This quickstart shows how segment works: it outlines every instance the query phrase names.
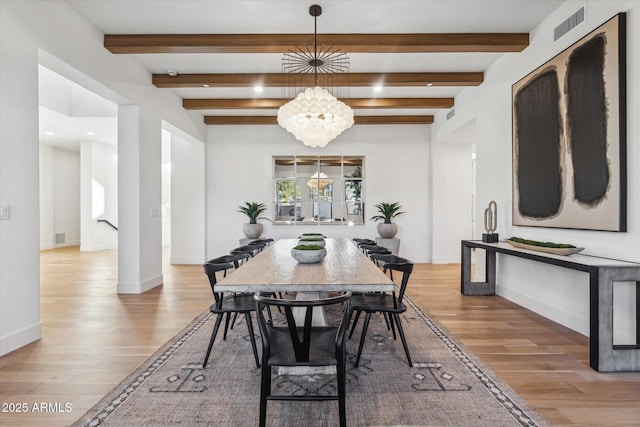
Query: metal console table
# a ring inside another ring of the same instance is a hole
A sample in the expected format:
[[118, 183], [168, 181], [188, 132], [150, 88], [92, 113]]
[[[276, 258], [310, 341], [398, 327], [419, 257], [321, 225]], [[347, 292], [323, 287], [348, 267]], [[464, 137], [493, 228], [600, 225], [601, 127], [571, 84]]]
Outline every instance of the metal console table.
[[[508, 255], [566, 268], [585, 272], [589, 274], [590, 310], [590, 365], [594, 370], [602, 372], [627, 371], [640, 371], [640, 264], [636, 263], [578, 254], [565, 256], [515, 248], [507, 243], [486, 243], [479, 241], [462, 240], [461, 245], [462, 256], [461, 273], [461, 293], [465, 295], [495, 295], [496, 275], [496, 253]], [[635, 316], [636, 328], [635, 345], [613, 345], [613, 283], [623, 281], [635, 282], [636, 289], [635, 303], [636, 311]], [[471, 282], [471, 250], [474, 248], [486, 250], [486, 277], [484, 282]]]

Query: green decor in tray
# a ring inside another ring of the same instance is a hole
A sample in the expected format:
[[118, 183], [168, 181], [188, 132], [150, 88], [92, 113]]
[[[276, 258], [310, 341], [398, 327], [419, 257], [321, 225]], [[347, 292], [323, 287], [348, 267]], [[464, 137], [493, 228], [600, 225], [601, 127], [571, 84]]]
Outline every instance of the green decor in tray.
[[295, 245], [294, 249], [299, 250], [320, 250], [324, 249], [324, 247], [319, 245], [309, 244], [300, 244], [296, 246]]
[[569, 244], [549, 242], [543, 242], [515, 237], [508, 238], [504, 241], [515, 247], [525, 249], [561, 255], [569, 255], [581, 252], [585, 248], [579, 248]]

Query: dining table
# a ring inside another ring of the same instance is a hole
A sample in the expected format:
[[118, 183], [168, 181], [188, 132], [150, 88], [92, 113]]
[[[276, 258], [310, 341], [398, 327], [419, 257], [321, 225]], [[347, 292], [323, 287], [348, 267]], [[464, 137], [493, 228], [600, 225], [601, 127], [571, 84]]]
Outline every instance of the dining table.
[[[230, 292], [296, 293], [296, 299], [315, 299], [323, 296], [330, 292], [378, 292], [393, 291], [395, 287], [394, 282], [379, 269], [356, 245], [352, 240], [345, 238], [325, 238], [326, 257], [318, 263], [300, 263], [291, 256], [291, 249], [298, 244], [298, 239], [280, 239], [275, 241], [242, 266], [216, 284], [216, 291]], [[326, 323], [321, 309], [314, 313], [313, 325], [322, 325]]]
[[[216, 284], [216, 291], [228, 292], [295, 293], [297, 299], [316, 299], [326, 297], [329, 292], [377, 292], [394, 291], [395, 287], [394, 282], [387, 276], [356, 246], [355, 242], [346, 238], [325, 238], [325, 247], [327, 254], [323, 260], [317, 263], [300, 263], [291, 256], [291, 249], [298, 244], [298, 239], [280, 239], [275, 241], [239, 268]], [[279, 368], [279, 374], [291, 375], [335, 374], [335, 366], [284, 366]], [[327, 324], [322, 307], [314, 307], [312, 326], [326, 326]], [[297, 308], [292, 311], [298, 325], [304, 322], [304, 309]]]

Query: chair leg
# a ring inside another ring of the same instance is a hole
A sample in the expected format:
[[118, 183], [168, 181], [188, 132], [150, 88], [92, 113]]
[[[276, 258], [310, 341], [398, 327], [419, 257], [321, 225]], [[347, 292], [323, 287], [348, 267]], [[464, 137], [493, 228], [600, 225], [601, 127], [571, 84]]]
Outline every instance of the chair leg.
[[212, 348], [214, 342], [221, 323], [222, 318], [223, 314], [219, 313], [217, 316], [216, 321], [210, 340], [204, 361], [203, 362], [203, 368], [205, 368], [208, 362], [208, 361]]
[[266, 423], [267, 407], [267, 398], [270, 394], [271, 384], [271, 367], [264, 361], [261, 372], [261, 383], [259, 417], [259, 427], [265, 427]]
[[256, 363], [256, 367], [261, 367], [257, 351], [256, 341], [252, 324], [251, 314], [250, 312], [246, 312], [245, 314], [245, 318], [250, 337], [252, 347]]
[[390, 328], [388, 328], [392, 331], [393, 339], [396, 340], [396, 334], [394, 324], [394, 319], [392, 314], [387, 312], [383, 314], [385, 314], [385, 319], [388, 319], [389, 324]]
[[229, 326], [230, 317], [231, 313], [229, 312], [226, 313], [225, 321], [225, 325], [223, 337], [223, 340], [226, 340]]
[[361, 312], [360, 310], [356, 310], [356, 314], [354, 319], [353, 322], [350, 333], [348, 337], [350, 340], [352, 336], [357, 323]]
[[413, 367], [412, 361], [410, 356], [409, 351], [404, 333], [400, 320], [399, 314], [397, 313], [393, 313], [397, 326], [400, 337], [407, 357], [408, 363], [410, 367]]
[[367, 312], [365, 316], [364, 324], [363, 327], [357, 355], [356, 360], [354, 366], [358, 368], [360, 358], [366, 337], [366, 335], [371, 315], [371, 313]]
[[345, 369], [345, 360], [343, 357], [339, 357], [337, 361], [337, 381], [338, 391], [339, 417], [339, 422], [341, 427], [346, 427], [346, 388], [345, 384], [346, 380]]
[[233, 318], [230, 324], [230, 325], [229, 329], [233, 329], [234, 326], [236, 322], [238, 314], [238, 312], [235, 312], [233, 316]]

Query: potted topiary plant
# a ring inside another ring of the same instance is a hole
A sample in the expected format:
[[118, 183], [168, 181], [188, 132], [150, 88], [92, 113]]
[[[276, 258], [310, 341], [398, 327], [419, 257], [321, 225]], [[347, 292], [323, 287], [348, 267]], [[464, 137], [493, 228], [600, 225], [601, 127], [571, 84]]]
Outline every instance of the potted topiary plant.
[[392, 219], [401, 214], [406, 213], [399, 210], [403, 207], [397, 202], [390, 203], [386, 202], [382, 202], [374, 206], [378, 210], [379, 214], [370, 218], [376, 221], [383, 220], [383, 223], [378, 224], [377, 228], [379, 235], [383, 238], [393, 238], [396, 234], [398, 230], [397, 228], [397, 224], [391, 222]]
[[249, 239], [255, 239], [259, 238], [263, 231], [263, 225], [257, 222], [260, 219], [268, 219], [259, 216], [266, 211], [266, 207], [264, 203], [250, 202], [245, 202], [245, 204], [237, 207], [239, 208], [238, 212], [244, 213], [249, 219], [248, 223], [243, 224], [243, 234]]

